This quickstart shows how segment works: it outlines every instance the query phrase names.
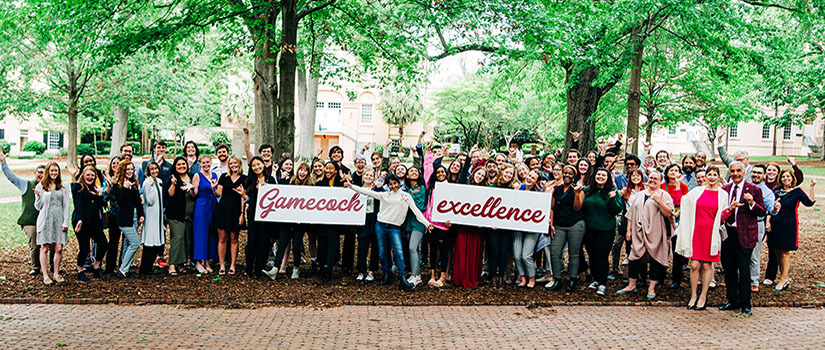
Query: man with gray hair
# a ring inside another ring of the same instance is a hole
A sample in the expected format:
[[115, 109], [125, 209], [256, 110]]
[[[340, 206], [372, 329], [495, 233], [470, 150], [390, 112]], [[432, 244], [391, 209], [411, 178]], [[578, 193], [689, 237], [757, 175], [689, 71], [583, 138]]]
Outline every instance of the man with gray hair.
[[[743, 163], [744, 169], [744, 181], [752, 181], [752, 174], [753, 165], [749, 163], [749, 156], [747, 151], [743, 150], [738, 150], [734, 153], [734, 157], [732, 160], [728, 154], [724, 142], [725, 128], [723, 127], [719, 133], [717, 140], [717, 150], [723, 163], [728, 167], [735, 161]], [[726, 174], [726, 181], [730, 181], [730, 176]]]

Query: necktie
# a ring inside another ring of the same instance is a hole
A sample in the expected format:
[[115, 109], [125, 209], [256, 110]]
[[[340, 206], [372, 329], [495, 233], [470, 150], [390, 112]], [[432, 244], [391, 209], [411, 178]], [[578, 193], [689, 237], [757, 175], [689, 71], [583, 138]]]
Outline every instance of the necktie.
[[[734, 185], [733, 188], [730, 204], [731, 203], [737, 202], [737, 195], [738, 185]], [[726, 222], [726, 223], [730, 225], [734, 225], [736, 221], [736, 209], [729, 217]]]

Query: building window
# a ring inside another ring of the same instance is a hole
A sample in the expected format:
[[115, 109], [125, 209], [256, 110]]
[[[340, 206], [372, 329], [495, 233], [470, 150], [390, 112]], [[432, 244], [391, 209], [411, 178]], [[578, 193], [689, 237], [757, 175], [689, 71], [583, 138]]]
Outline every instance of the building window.
[[671, 135], [675, 135], [677, 130], [676, 131], [676, 126], [670, 126], [668, 129], [668, 133]]
[[49, 131], [48, 134], [48, 142], [47, 149], [59, 149], [61, 146], [60, 139], [60, 133], [56, 132], [53, 132]]
[[738, 138], [738, 126], [736, 125], [729, 127], [729, 135], [727, 135], [731, 138]]
[[332, 109], [336, 109], [340, 110], [342, 106], [343, 105], [339, 102], [329, 102], [327, 106], [327, 108]]
[[27, 138], [29, 135], [29, 130], [27, 129], [20, 129], [20, 137], [23, 138]]
[[770, 139], [770, 125], [768, 124], [763, 124], [762, 129], [761, 139]]
[[373, 105], [371, 104], [362, 104], [361, 107], [361, 123], [364, 124], [372, 124], [373, 120]]
[[784, 140], [791, 140], [792, 130], [792, 126], [787, 126], [783, 128], [783, 134]]
[[0, 129], [0, 139], [5, 139], [5, 131], [4, 129]]
[[324, 102], [316, 102], [316, 109], [324, 108]]

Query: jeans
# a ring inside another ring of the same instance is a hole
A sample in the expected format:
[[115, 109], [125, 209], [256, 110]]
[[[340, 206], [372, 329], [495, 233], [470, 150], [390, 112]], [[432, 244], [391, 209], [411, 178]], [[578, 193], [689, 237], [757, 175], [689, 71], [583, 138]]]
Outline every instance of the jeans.
[[612, 245], [613, 238], [615, 235], [615, 228], [610, 230], [603, 230], [587, 229], [584, 240], [589, 259], [590, 269], [593, 279], [601, 285], [606, 285], [609, 268], [609, 256]]
[[729, 303], [742, 308], [751, 306], [750, 273], [750, 261], [753, 248], [745, 248], [741, 246], [738, 239], [737, 228], [733, 227], [727, 227], [728, 238], [722, 242], [721, 253], [721, 261], [725, 272], [726, 294]]
[[419, 231], [412, 231], [410, 236], [409, 245], [410, 267], [412, 276], [416, 276], [420, 275], [420, 261], [419, 246], [424, 234]]
[[389, 252], [386, 251], [386, 247], [389, 242], [394, 258], [395, 256], [395, 262], [399, 275], [403, 278], [405, 275], [405, 268], [404, 251], [402, 241], [400, 225], [399, 226], [378, 222], [376, 225], [376, 237], [378, 244], [382, 270], [386, 273], [392, 273], [392, 265], [389, 256]]
[[758, 241], [751, 255], [750, 264], [750, 270], [751, 286], [759, 286], [760, 268], [760, 260], [762, 249], [763, 241], [765, 237], [765, 221], [758, 221]]
[[367, 273], [368, 271], [367, 261], [369, 258], [369, 271], [376, 271], [379, 267], [379, 260], [378, 247], [376, 235], [376, 223], [377, 215], [374, 213], [370, 213], [366, 215], [365, 225], [361, 226], [358, 235], [358, 254], [356, 268], [359, 273]]
[[611, 272], [616, 274], [619, 271], [622, 246], [623, 244], [625, 247], [625, 253], [628, 257], [631, 247], [631, 242], [626, 240], [627, 224], [627, 218], [623, 216], [621, 219], [619, 227], [614, 238], [613, 243], [611, 254], [611, 259], [612, 263]]
[[507, 267], [508, 253], [512, 248], [513, 240], [513, 233], [512, 231], [500, 229], [496, 230], [488, 229], [489, 265], [489, 272], [491, 277], [499, 277], [504, 276]]
[[294, 268], [300, 265], [301, 256], [303, 248], [303, 231], [299, 230], [296, 224], [284, 223], [280, 223], [278, 229], [278, 246], [275, 258], [275, 266], [279, 266], [284, 257], [288, 245], [291, 241], [292, 245], [293, 263]]
[[569, 262], [568, 267], [568, 275], [575, 279], [578, 274], [579, 270], [581, 248], [585, 230], [585, 222], [582, 220], [569, 227], [555, 226], [555, 234], [551, 243], [551, 263], [554, 279], [561, 280], [563, 267], [562, 262], [562, 254], [566, 244], [568, 247]]
[[125, 227], [119, 227], [120, 231], [122, 232], [124, 241], [121, 257], [120, 271], [124, 274], [128, 272], [132, 264], [136, 252], [140, 246], [140, 240], [137, 232], [139, 223], [138, 225], [137, 211], [133, 211], [133, 226]]
[[109, 226], [108, 235], [108, 243], [106, 255], [106, 265], [105, 269], [107, 272], [111, 272], [115, 271], [117, 266], [119, 266], [117, 262], [119, 256], [118, 251], [121, 244], [121, 231], [116, 223], [116, 216], [110, 213], [107, 213]]
[[513, 235], [513, 251], [514, 259], [519, 275], [529, 278], [535, 277], [536, 272], [533, 255], [537, 241], [539, 237], [539, 233], [531, 232], [526, 232], [516, 231]]

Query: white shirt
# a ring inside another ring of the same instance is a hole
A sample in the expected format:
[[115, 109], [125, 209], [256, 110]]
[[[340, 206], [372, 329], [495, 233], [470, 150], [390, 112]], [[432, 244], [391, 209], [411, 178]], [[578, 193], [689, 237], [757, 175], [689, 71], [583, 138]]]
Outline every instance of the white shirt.
[[375, 192], [352, 184], [351, 189], [358, 193], [380, 200], [380, 209], [377, 217], [377, 221], [382, 223], [400, 226], [404, 223], [408, 210], [412, 211], [418, 221], [427, 226], [431, 224], [423, 215], [414, 202], [410, 194], [401, 190], [385, 192]]
[[[742, 194], [742, 186], [744, 182], [740, 182], [739, 184], [733, 183], [731, 189], [732, 193], [735, 193], [733, 192], [734, 190], [736, 194], [736, 198], [731, 198], [730, 203], [737, 202], [739, 202], [741, 198]], [[736, 216], [738, 213], [738, 209], [737, 207], [732, 215], [734, 216], [733, 224], [729, 225], [732, 227], [736, 227]]]

